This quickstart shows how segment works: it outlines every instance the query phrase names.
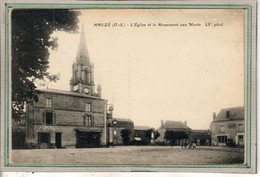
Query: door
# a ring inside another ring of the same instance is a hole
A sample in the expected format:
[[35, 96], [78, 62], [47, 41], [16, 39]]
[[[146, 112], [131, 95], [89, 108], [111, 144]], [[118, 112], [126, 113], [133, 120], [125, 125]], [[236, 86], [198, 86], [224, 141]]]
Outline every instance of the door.
[[62, 139], [62, 134], [60, 133], [56, 133], [55, 136], [55, 142], [56, 148], [61, 148], [62, 146], [62, 141], [61, 143]]
[[50, 145], [50, 133], [39, 132], [38, 135], [38, 143], [40, 148], [48, 148]]
[[77, 146], [75, 147], [80, 148], [90, 148], [99, 147], [100, 145], [100, 133], [98, 132], [82, 132], [78, 131], [77, 134]]
[[241, 145], [239, 146], [244, 145], [243, 135], [238, 135], [238, 145]]

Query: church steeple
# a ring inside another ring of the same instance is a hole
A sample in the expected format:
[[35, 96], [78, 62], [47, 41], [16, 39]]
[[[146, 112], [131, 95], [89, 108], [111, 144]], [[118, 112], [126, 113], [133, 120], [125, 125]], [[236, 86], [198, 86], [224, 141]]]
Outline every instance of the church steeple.
[[72, 78], [70, 82], [71, 90], [72, 91], [83, 93], [88, 95], [97, 96], [99, 95], [94, 92], [95, 83], [94, 85], [94, 66], [93, 62], [91, 65], [90, 60], [89, 54], [88, 52], [85, 38], [84, 27], [82, 26], [81, 36], [80, 37], [80, 41], [76, 57], [76, 61], [72, 65]]
[[86, 41], [84, 29], [84, 26], [82, 25], [81, 35], [80, 37], [80, 41], [78, 49], [76, 58], [76, 62], [87, 66], [90, 66], [90, 60], [88, 51]]

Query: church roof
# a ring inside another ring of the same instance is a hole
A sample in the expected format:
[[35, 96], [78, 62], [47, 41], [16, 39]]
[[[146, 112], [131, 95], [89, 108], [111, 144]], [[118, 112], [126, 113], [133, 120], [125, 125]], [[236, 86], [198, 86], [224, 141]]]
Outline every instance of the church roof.
[[100, 98], [99, 97], [87, 95], [86, 94], [77, 92], [69, 91], [54, 89], [38, 89], [37, 88], [36, 93], [38, 92], [39, 93], [43, 92], [44, 93], [54, 94], [61, 95], [65, 95], [79, 97], [89, 98], [101, 100], [105, 100]]
[[88, 66], [92, 65], [90, 63], [89, 53], [88, 52], [85, 36], [84, 27], [82, 26], [81, 34], [80, 39], [80, 41], [77, 53], [76, 59], [77, 63], [80, 63]]

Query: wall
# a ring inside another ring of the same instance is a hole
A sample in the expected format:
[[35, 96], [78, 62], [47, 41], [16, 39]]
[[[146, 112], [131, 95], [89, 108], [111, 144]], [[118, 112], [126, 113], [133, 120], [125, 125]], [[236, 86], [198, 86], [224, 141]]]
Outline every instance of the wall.
[[35, 108], [45, 108], [46, 100], [46, 98], [52, 98], [53, 100], [53, 109], [58, 110], [63, 110], [74, 111], [85, 112], [85, 106], [86, 102], [90, 102], [92, 105], [92, 112], [97, 113], [104, 113], [104, 108], [105, 110], [104, 103], [105, 105], [105, 100], [82, 97], [79, 97], [67, 95], [63, 95], [51, 93], [43, 93], [38, 95], [39, 100], [38, 103], [34, 103]]
[[[212, 145], [216, 145], [217, 143], [217, 136], [222, 136], [220, 135], [227, 136], [228, 139], [233, 139], [234, 142], [236, 142], [238, 132], [239, 134], [243, 133], [245, 128], [244, 121], [245, 120], [231, 120], [229, 121], [220, 121], [212, 122], [211, 126], [212, 140]], [[243, 124], [243, 131], [239, 131], [238, 128], [238, 124]], [[221, 132], [220, 127], [220, 125], [224, 125], [224, 130], [225, 131]], [[229, 127], [228, 125], [230, 124], [234, 124], [237, 126], [233, 127]]]
[[[84, 124], [84, 118], [85, 114], [92, 115], [94, 118], [94, 125], [88, 128], [96, 128], [102, 131], [100, 140], [105, 144], [104, 131], [104, 115], [106, 100], [97, 99], [65, 95], [42, 93], [38, 95], [39, 101], [33, 105], [29, 105], [27, 113], [28, 117], [26, 124], [27, 128], [27, 142], [29, 143], [38, 144], [38, 132], [43, 132], [50, 133], [51, 139], [51, 143], [55, 145], [55, 133], [62, 133], [62, 146], [75, 146], [77, 140], [76, 135], [75, 128], [80, 127], [89, 127]], [[45, 117], [46, 111], [53, 112], [53, 125], [45, 125], [46, 118]], [[45, 106], [46, 102], [46, 98], [53, 98], [53, 108], [48, 108]], [[86, 113], [85, 109], [86, 101], [87, 102], [91, 103], [92, 110]]]

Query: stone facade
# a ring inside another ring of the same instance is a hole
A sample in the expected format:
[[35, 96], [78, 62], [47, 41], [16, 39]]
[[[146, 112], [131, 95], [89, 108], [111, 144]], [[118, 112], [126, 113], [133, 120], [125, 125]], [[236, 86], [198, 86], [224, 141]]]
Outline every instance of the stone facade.
[[[100, 141], [105, 145], [105, 139], [104, 134], [106, 125], [105, 124], [105, 118], [106, 120], [105, 112], [106, 100], [101, 99], [97, 98], [93, 98], [84, 95], [80, 93], [72, 93], [63, 91], [48, 89], [43, 90], [38, 90], [36, 95], [39, 102], [34, 102], [30, 104], [27, 104], [27, 113], [28, 117], [26, 133], [27, 133], [27, 142], [34, 145], [38, 144], [42, 144], [46, 143], [49, 146], [59, 146], [55, 140], [59, 137], [56, 137], [56, 133], [61, 133], [61, 147], [66, 147], [70, 146], [75, 147], [77, 146], [77, 129], [83, 130], [83, 127], [85, 132], [96, 132], [100, 137]], [[49, 140], [45, 140], [48, 142], [41, 142], [40, 137], [42, 133], [47, 133], [49, 137]], [[52, 106], [47, 105], [47, 100], [52, 99]], [[90, 104], [90, 109], [86, 111], [86, 104]]]
[[212, 141], [212, 145], [217, 145], [221, 146], [221, 145], [225, 146], [230, 144], [231, 145], [238, 145], [243, 146], [244, 144], [245, 129], [244, 114], [244, 108], [242, 107], [233, 107], [235, 108], [230, 108], [222, 109], [216, 116], [216, 113], [213, 113], [213, 120], [210, 126], [211, 130]]

